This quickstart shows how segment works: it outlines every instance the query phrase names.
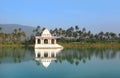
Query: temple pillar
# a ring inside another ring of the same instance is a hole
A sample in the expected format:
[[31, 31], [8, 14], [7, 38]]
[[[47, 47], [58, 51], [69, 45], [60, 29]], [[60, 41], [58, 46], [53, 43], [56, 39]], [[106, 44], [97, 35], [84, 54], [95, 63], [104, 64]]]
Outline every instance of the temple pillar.
[[44, 57], [44, 52], [41, 52], [41, 57]]
[[41, 40], [41, 44], [43, 44], [43, 39], [39, 39]]
[[56, 39], [54, 39], [54, 44], [56, 44]]
[[35, 56], [37, 59], [38, 52], [37, 53], [36, 51]]
[[38, 39], [36, 37], [35, 44], [38, 44]]
[[51, 39], [49, 39], [49, 44], [51, 44]]
[[49, 37], [47, 40], [48, 40], [48, 44], [51, 44]]
[[56, 57], [56, 52], [54, 52], [54, 57]]
[[48, 57], [51, 57], [51, 52], [48, 52]]
[[44, 44], [44, 39], [42, 39], [42, 44]]
[[40, 42], [41, 45], [42, 43], [42, 39], [40, 39], [41, 44]]

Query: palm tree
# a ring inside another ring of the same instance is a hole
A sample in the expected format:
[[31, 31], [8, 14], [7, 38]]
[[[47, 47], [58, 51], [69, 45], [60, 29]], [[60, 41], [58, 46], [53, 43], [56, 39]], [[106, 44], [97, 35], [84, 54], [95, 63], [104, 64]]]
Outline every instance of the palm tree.
[[77, 31], [79, 31], [79, 28], [77, 24], [75, 27], [76, 32]]
[[86, 38], [86, 29], [84, 27], [82, 30], [81, 38], [84, 39]]
[[71, 37], [73, 37], [73, 33], [74, 29], [75, 28], [71, 27], [70, 28]]
[[78, 37], [78, 33], [77, 32], [73, 32], [73, 37], [76, 38]]
[[39, 31], [41, 27], [39, 26], [37, 26], [36, 31]]
[[85, 33], [86, 31], [85, 27], [84, 29], [83, 27], [82, 32]]
[[24, 38], [25, 40], [26, 34], [23, 30], [23, 32], [21, 32], [21, 34]]
[[43, 31], [46, 29], [43, 27], [42, 30]]
[[56, 28], [52, 31], [54, 32], [54, 36], [58, 36], [58, 29]]
[[77, 38], [79, 35], [78, 31], [79, 33], [79, 28], [77, 24], [75, 27], [76, 32], [74, 32], [74, 34], [75, 36], [73, 37]]
[[19, 28], [18, 29], [18, 34], [17, 32], [18, 38], [18, 40], [21, 40], [22, 33], [21, 30], [23, 29]]
[[33, 30], [33, 34], [34, 32], [36, 36], [39, 36], [41, 33], [41, 27], [39, 26], [37, 26], [37, 28]]
[[94, 37], [96, 40], [97, 40], [99, 36], [97, 35], [99, 34], [95, 34]]
[[50, 32], [53, 36], [54, 33], [53, 30], [51, 28]]
[[59, 28], [59, 36], [62, 36], [62, 28]]
[[111, 35], [111, 39], [114, 40], [116, 38], [116, 34], [112, 32], [109, 34]]
[[10, 41], [11, 37], [11, 34], [7, 33], [9, 34], [5, 33], [3, 38], [4, 38], [5, 41]]
[[120, 38], [120, 33], [118, 34], [119, 36], [119, 40]]
[[36, 34], [38, 37], [41, 33], [41, 27], [39, 26], [37, 26], [36, 30]]
[[109, 36], [109, 32], [107, 32], [105, 33], [105, 37], [108, 41], [110, 37]]
[[14, 29], [13, 32], [13, 38], [16, 42], [18, 36], [17, 31], [17, 29]]
[[2, 31], [2, 27], [0, 27], [0, 33]]
[[83, 32], [80, 30], [78, 32], [79, 36], [79, 39], [83, 38], [82, 37]]
[[104, 32], [102, 30], [98, 35], [99, 39], [102, 40], [103, 40]]
[[71, 27], [67, 29], [66, 32], [66, 36], [69, 37], [73, 37], [73, 33], [74, 29], [75, 28]]
[[64, 38], [66, 34], [66, 30], [62, 30], [62, 34]]
[[2, 31], [2, 27], [0, 27], [0, 40], [2, 40], [3, 36], [2, 38], [3, 34]]
[[[26, 33], [24, 31], [23, 32], [21, 28], [17, 29], [19, 30], [18, 34], [19, 36], [19, 40], [22, 40], [20, 39], [24, 40], [26, 36]], [[21, 33], [21, 31], [22, 31], [22, 32]]]
[[89, 39], [91, 35], [91, 31], [89, 30], [87, 34], [88, 36]]
[[13, 32], [16, 36], [17, 34], [17, 29], [14, 29]]
[[22, 29], [20, 28], [18, 28], [18, 29], [20, 33]]

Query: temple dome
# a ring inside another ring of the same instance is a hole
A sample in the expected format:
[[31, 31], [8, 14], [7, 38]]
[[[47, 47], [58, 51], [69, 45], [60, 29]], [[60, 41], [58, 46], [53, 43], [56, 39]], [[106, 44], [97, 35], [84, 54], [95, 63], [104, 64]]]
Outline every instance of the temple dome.
[[51, 59], [43, 59], [41, 60], [44, 67], [46, 68], [50, 65], [51, 61]]
[[51, 34], [48, 29], [45, 29], [42, 33], [41, 37], [51, 37]]

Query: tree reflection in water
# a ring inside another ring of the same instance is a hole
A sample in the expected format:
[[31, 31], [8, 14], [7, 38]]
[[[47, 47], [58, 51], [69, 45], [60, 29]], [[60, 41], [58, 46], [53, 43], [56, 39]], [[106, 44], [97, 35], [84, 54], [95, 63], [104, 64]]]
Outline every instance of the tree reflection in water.
[[59, 53], [57, 56], [57, 60], [55, 62], [57, 63], [58, 62], [62, 63], [62, 61], [66, 61], [65, 60], [69, 62], [70, 64], [74, 64], [78, 65], [80, 61], [81, 62], [85, 63], [90, 60], [92, 60], [90, 59], [94, 57], [102, 60], [104, 59], [108, 59], [106, 60], [113, 59], [119, 57], [120, 59], [120, 48], [114, 49], [116, 48], [112, 49], [114, 48], [80, 48], [78, 49], [66, 49], [62, 51], [64, 52]]
[[[56, 55], [56, 60], [53, 60], [57, 63], [63, 63], [61, 62], [66, 61], [70, 63], [71, 64], [79, 65], [80, 63], [81, 62], [86, 63], [86, 62], [91, 60], [93, 58], [101, 59], [102, 60], [106, 59], [108, 60], [120, 57], [120, 48], [80, 48], [78, 49], [65, 49], [60, 52]], [[32, 60], [35, 59], [35, 55], [34, 48], [0, 48], [0, 64], [7, 63], [20, 63], [26, 61]], [[39, 62], [35, 60], [33, 60], [37, 62], [35, 63], [38, 65], [40, 65], [40, 62]], [[53, 56], [52, 54], [51, 56]]]
[[4, 48], [0, 48], [0, 60], [1, 64], [4, 63], [19, 63], [25, 61], [31, 60], [32, 59], [34, 54], [33, 51], [34, 51], [33, 48], [26, 48], [18, 47], [20, 48], [11, 47], [7, 48], [9, 47], [2, 47]]

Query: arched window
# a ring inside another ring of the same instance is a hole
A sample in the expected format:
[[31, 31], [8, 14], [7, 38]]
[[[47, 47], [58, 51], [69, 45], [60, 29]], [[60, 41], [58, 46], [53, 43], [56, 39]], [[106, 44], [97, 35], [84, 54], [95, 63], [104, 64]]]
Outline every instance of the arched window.
[[48, 53], [46, 51], [44, 54], [44, 57], [48, 57]]
[[48, 44], [48, 39], [45, 39], [44, 42], [44, 44]]
[[39, 52], [37, 56], [39, 59], [41, 55], [40, 54]]
[[52, 38], [51, 43], [54, 44], [54, 39], [53, 40]]
[[40, 38], [39, 40], [38, 38], [38, 44], [42, 43], [41, 42]]
[[51, 57], [55, 57], [54, 52], [52, 52], [51, 55]]

